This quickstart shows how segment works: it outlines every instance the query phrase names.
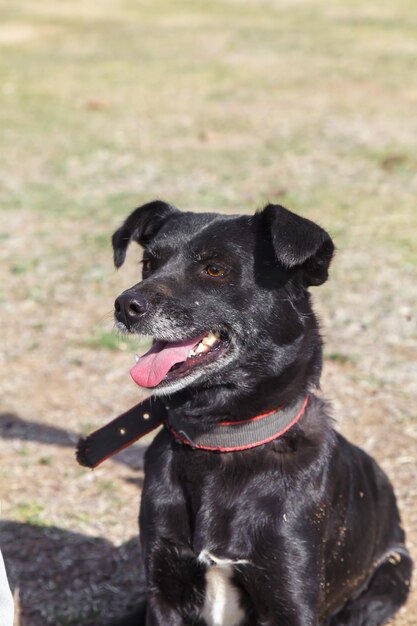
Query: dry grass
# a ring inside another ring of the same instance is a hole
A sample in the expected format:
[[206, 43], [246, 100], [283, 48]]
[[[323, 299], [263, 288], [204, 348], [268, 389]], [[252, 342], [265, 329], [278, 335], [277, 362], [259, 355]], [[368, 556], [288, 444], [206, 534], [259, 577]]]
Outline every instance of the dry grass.
[[[138, 392], [127, 375], [135, 348], [111, 336], [113, 297], [137, 279], [136, 252], [131, 252], [128, 266], [117, 275], [112, 268], [108, 237], [130, 208], [157, 195], [185, 208], [248, 212], [272, 199], [321, 222], [334, 236], [339, 249], [330, 282], [315, 294], [325, 328], [327, 357], [322, 390], [334, 401], [335, 412], [345, 433], [376, 456], [395, 482], [412, 548], [416, 552], [417, 508], [414, 479], [417, 430], [415, 365], [417, 345], [416, 317], [416, 119], [415, 32], [417, 13], [413, 0], [326, 3], [320, 0], [186, 2], [113, 0], [103, 2], [54, 0], [39, 3], [17, 0], [4, 8], [0, 34], [1, 121], [0, 308], [2, 318], [0, 345], [2, 462], [0, 488], [4, 526], [0, 539], [13, 585], [20, 588], [21, 626], [98, 624], [134, 601], [140, 591], [138, 556], [135, 539], [143, 447], [138, 446], [92, 473], [75, 465], [72, 449], [77, 437], [138, 400]], [[417, 603], [414, 597], [394, 625], [413, 626]]]

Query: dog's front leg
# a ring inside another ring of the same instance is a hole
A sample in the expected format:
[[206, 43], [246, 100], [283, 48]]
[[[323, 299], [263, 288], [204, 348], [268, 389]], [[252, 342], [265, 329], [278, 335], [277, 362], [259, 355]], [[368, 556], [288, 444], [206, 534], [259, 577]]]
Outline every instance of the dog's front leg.
[[[318, 626], [318, 620], [316, 606], [316, 599], [312, 600], [305, 594], [300, 583], [298, 590], [294, 588], [290, 581], [277, 580], [273, 577], [263, 576], [258, 574], [248, 584], [247, 580], [244, 587], [248, 592], [253, 603], [257, 617], [256, 625], [270, 626]], [[306, 586], [309, 587], [309, 581], [306, 581]]]
[[237, 578], [249, 597], [255, 613], [257, 626], [318, 626], [319, 620], [319, 604], [321, 595], [318, 569], [305, 545], [293, 546], [290, 550], [286, 550], [283, 545], [276, 543], [281, 549], [272, 551], [267, 554], [262, 550], [258, 551], [255, 559], [240, 569]]
[[147, 580], [147, 626], [186, 626], [198, 623], [199, 616], [203, 602], [205, 583], [205, 569], [197, 560], [189, 548], [176, 543], [169, 539], [158, 538], [153, 540], [151, 549], [148, 553], [146, 560]]

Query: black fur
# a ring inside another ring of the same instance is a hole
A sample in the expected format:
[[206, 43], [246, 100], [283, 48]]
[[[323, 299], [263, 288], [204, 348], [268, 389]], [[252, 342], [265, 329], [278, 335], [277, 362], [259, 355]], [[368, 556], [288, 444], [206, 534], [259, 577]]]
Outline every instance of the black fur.
[[[206, 589], [206, 573], [212, 562], [198, 557], [205, 551], [219, 558], [242, 562], [233, 566], [232, 583], [238, 590], [245, 617], [241, 626], [379, 626], [385, 623], [406, 600], [411, 573], [411, 560], [404, 546], [404, 536], [390, 482], [373, 460], [334, 431], [325, 404], [311, 392], [319, 385], [322, 362], [322, 343], [307, 287], [325, 282], [334, 248], [331, 238], [321, 227], [279, 206], [270, 205], [253, 216], [183, 213], [159, 200], [136, 210], [113, 236], [116, 267], [123, 263], [128, 243], [133, 239], [145, 247], [144, 280], [123, 293], [134, 311], [128, 321], [119, 305], [116, 314], [119, 327], [168, 341], [188, 339], [206, 331], [220, 331], [227, 347], [224, 356], [181, 377], [162, 383], [153, 391], [162, 396], [171, 409], [195, 421], [237, 420], [266, 412], [310, 392], [310, 402], [303, 418], [277, 441], [251, 450], [221, 454], [201, 451], [177, 444], [167, 430], [160, 431], [147, 452], [140, 524], [147, 579], [147, 607], [124, 623], [152, 626], [206, 625], [201, 615]], [[210, 277], [207, 268], [214, 265], [225, 270], [221, 277]]]

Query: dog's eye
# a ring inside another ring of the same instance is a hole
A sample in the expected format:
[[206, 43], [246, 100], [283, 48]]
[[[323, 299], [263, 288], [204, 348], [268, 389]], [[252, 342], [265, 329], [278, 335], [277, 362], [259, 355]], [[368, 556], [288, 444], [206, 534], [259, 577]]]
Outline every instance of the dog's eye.
[[209, 276], [214, 277], [220, 277], [224, 276], [226, 270], [222, 267], [214, 264], [211, 264], [206, 267], [206, 271]]
[[152, 261], [150, 258], [146, 258], [141, 261], [143, 268], [143, 269], [145, 272], [153, 270], [152, 269]]

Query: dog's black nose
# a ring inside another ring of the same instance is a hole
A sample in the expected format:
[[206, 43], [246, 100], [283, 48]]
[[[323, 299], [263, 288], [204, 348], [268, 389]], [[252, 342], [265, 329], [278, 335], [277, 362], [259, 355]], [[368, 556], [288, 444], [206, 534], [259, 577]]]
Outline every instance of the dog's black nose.
[[138, 322], [140, 318], [146, 311], [148, 307], [147, 301], [143, 295], [137, 292], [127, 291], [123, 292], [114, 302], [115, 316], [117, 320], [125, 324], [128, 329], [137, 322]]

